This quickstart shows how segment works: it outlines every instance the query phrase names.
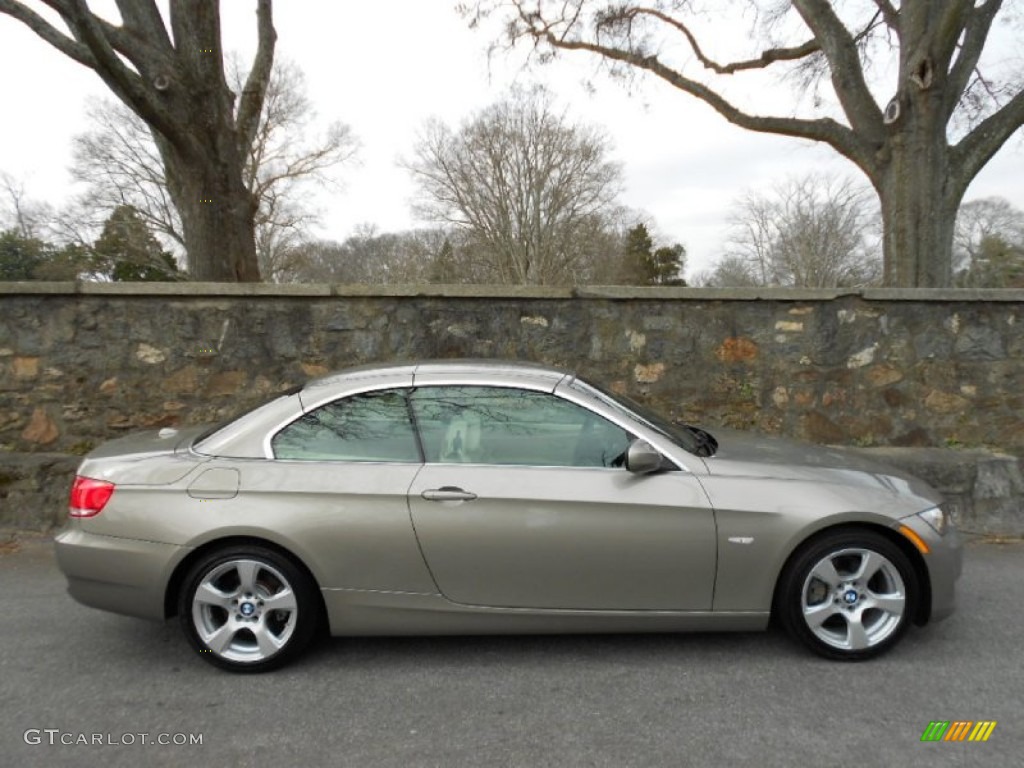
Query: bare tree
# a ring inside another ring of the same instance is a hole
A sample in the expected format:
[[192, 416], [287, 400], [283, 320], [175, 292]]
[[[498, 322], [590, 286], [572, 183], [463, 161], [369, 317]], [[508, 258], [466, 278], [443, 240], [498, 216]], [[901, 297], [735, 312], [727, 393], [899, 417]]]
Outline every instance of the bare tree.
[[[259, 126], [247, 157], [244, 179], [247, 187], [259, 203], [256, 218], [256, 240], [261, 269], [266, 278], [276, 281], [282, 279], [294, 265], [296, 247], [309, 239], [308, 228], [319, 221], [318, 212], [305, 202], [309, 185], [337, 186], [329, 172], [336, 167], [354, 159], [360, 146], [349, 125], [333, 120], [322, 133], [311, 134], [317, 112], [307, 94], [303, 71], [291, 61], [281, 61], [272, 70]], [[241, 88], [244, 81], [238, 63], [233, 61], [230, 70], [236, 88]]]
[[711, 268], [702, 271], [693, 277], [693, 285], [700, 287], [755, 287], [768, 284], [764, 275], [755, 265], [748, 262], [744, 257], [733, 254], [722, 256]]
[[449, 242], [449, 233], [439, 229], [416, 230], [393, 233], [380, 233], [375, 226], [365, 224], [358, 227], [353, 235], [341, 243], [326, 241], [308, 241], [297, 250], [298, 257], [289, 276], [293, 280], [303, 282], [328, 282], [358, 284], [384, 284], [430, 282], [440, 282], [432, 278], [438, 260], [445, 257], [445, 243]]
[[73, 159], [70, 174], [77, 181], [87, 184], [85, 192], [73, 203], [74, 238], [83, 238], [83, 231], [98, 228], [111, 212], [124, 205], [131, 206], [160, 237], [162, 242], [176, 253], [184, 255], [185, 241], [180, 218], [168, 188], [162, 159], [147, 124], [125, 105], [104, 98], [88, 105], [85, 113], [91, 129], [72, 138]]
[[[246, 157], [243, 182], [258, 205], [254, 219], [256, 251], [262, 276], [269, 281], [281, 281], [291, 268], [297, 246], [308, 239], [308, 228], [318, 220], [317, 212], [308, 204], [304, 188], [310, 184], [330, 185], [329, 169], [353, 158], [358, 145], [348, 126], [335, 120], [322, 134], [310, 138], [311, 126], [316, 114], [306, 94], [303, 72], [292, 62], [277, 61], [272, 70], [259, 125]], [[125, 106], [105, 100], [87, 109], [92, 129], [74, 138], [73, 177], [89, 185], [81, 199], [83, 208], [92, 211], [91, 221], [102, 222], [111, 211], [123, 205], [131, 205], [174, 252], [184, 251], [185, 239], [180, 217], [174, 205], [159, 152], [145, 123]], [[228, 72], [232, 87], [240, 91], [246, 79], [235, 57], [229, 57]]]
[[437, 121], [428, 123], [415, 147], [413, 160], [407, 163], [422, 196], [416, 212], [425, 219], [453, 226], [468, 233], [488, 280], [501, 283], [546, 284], [578, 282], [588, 254], [588, 237], [613, 208], [620, 186], [621, 168], [608, 160], [609, 140], [597, 129], [571, 123], [564, 113], [556, 113], [546, 90], [516, 90], [506, 99], [478, 113], [456, 131]]
[[76, 61], [96, 71], [113, 93], [150, 127], [164, 167], [171, 198], [181, 219], [191, 275], [199, 280], [255, 281], [260, 279], [255, 247], [254, 220], [258, 204], [244, 182], [244, 168], [258, 129], [272, 66], [276, 40], [270, 0], [256, 0], [258, 49], [244, 87], [237, 94], [229, 88], [224, 73], [218, 0], [169, 0], [166, 22], [155, 0], [115, 0], [122, 24], [115, 24], [95, 14], [84, 0], [42, 0], [57, 16], [51, 21], [18, 0], [0, 0], [0, 12], [20, 21], [49, 44]]
[[27, 238], [42, 238], [54, 215], [51, 205], [29, 198], [23, 181], [4, 171], [0, 175], [0, 230], [14, 230], [21, 236]]
[[962, 205], [958, 213], [954, 237], [954, 255], [956, 267], [956, 284], [966, 287], [1021, 287], [1024, 274], [1024, 213], [1002, 197], [991, 197], [970, 201]]
[[731, 217], [732, 227], [724, 259], [717, 265], [708, 281], [712, 286], [775, 285], [811, 288], [828, 288], [865, 285], [878, 280], [881, 266], [877, 254], [877, 242], [872, 242], [871, 233], [877, 230], [877, 216], [868, 205], [868, 193], [848, 180], [836, 180], [813, 175], [779, 184], [768, 193], [747, 193], [739, 200]]
[[[902, 286], [944, 286], [950, 284], [953, 226], [957, 209], [968, 184], [1024, 121], [1024, 91], [1019, 73], [990, 67], [983, 54], [1003, 2], [999, 0], [859, 0], [835, 4], [824, 0], [768, 0], [734, 4], [693, 0], [652, 0], [647, 4], [598, 0], [475, 0], [461, 5], [473, 25], [494, 13], [502, 20], [507, 42], [531, 41], [545, 61], [561, 51], [584, 51], [597, 56], [616, 74], [648, 73], [711, 106], [727, 120], [745, 129], [823, 142], [857, 165], [870, 181], [880, 199], [884, 226], [885, 283]], [[763, 72], [779, 73], [813, 96], [803, 114], [759, 114], [731, 88], [740, 79], [753, 81], [746, 93], [757, 92]], [[755, 29], [743, 33], [744, 19], [753, 21]]]

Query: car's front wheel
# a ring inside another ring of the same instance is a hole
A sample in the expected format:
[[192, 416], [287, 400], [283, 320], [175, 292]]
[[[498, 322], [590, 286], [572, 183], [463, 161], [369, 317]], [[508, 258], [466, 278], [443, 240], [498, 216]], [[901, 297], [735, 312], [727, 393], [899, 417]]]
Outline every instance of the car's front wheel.
[[219, 667], [238, 672], [266, 671], [280, 666], [293, 658], [307, 646], [314, 635], [319, 618], [319, 603], [312, 580], [289, 559], [266, 547], [242, 545], [229, 547], [211, 553], [196, 563], [185, 578], [179, 598], [179, 617], [187, 638], [202, 658]]
[[897, 642], [912, 622], [920, 592], [915, 570], [903, 551], [884, 536], [869, 530], [845, 530], [826, 534], [807, 545], [795, 555], [782, 577], [776, 597], [776, 611], [782, 625], [790, 636], [825, 658], [842, 660], [862, 660], [882, 654]]

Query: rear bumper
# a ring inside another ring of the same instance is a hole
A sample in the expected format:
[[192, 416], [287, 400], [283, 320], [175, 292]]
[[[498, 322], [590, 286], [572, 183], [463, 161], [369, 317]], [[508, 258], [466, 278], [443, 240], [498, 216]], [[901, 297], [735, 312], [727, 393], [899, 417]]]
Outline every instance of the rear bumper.
[[188, 550], [176, 545], [91, 534], [77, 527], [67, 527], [54, 538], [58, 565], [68, 580], [68, 591], [72, 598], [84, 605], [131, 616], [160, 620], [164, 619], [164, 597], [167, 581], [175, 565]]

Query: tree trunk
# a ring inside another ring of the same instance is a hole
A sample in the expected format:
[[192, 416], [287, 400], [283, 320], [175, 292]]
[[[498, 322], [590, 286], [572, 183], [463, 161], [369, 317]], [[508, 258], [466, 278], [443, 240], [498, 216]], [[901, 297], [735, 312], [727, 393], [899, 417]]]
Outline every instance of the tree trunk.
[[168, 188], [181, 218], [190, 274], [194, 280], [226, 282], [258, 282], [260, 278], [255, 245], [254, 222], [256, 202], [242, 183], [240, 174], [215, 161], [189, 163], [177, 157], [164, 164], [168, 171]]
[[[905, 55], [901, 59], [899, 82], [905, 84], [897, 96], [900, 111], [886, 128], [888, 135], [870, 175], [880, 198], [883, 222], [884, 285], [888, 286], [934, 288], [949, 287], [952, 277], [952, 240], [957, 210], [966, 187], [962, 180], [963, 170], [957, 166], [947, 141], [948, 116], [943, 104], [945, 76], [942, 72], [932, 75], [933, 66], [928, 55]], [[919, 25], [909, 25], [904, 31], [909, 37], [913, 28], [921, 41], [927, 41], [931, 33], [927, 16]], [[910, 48], [915, 51], [928, 49], [924, 42], [917, 42]]]
[[[892, 164], [885, 169], [877, 189], [881, 203], [883, 228], [884, 282], [886, 286], [947, 288], [951, 282], [952, 242], [956, 214], [962, 194], [951, 182], [941, 152], [904, 151], [894, 147]], [[930, 162], [921, 162], [922, 156], [930, 156]]]
[[232, 96], [225, 86], [215, 86], [206, 88], [203, 98], [179, 107], [177, 119], [192, 126], [191, 142], [173, 144], [156, 131], [151, 131], [163, 161], [169, 194], [180, 216], [190, 275], [193, 280], [223, 282], [259, 282], [260, 276], [255, 240], [255, 218], [258, 202], [244, 184], [244, 158], [238, 147], [238, 132], [231, 112]]
[[58, 13], [71, 34], [64, 33], [28, 7], [13, 0], [0, 0], [0, 12], [20, 20], [53, 46], [80, 63], [94, 70], [120, 99], [149, 126], [162, 156], [170, 194], [179, 212], [192, 277], [205, 281], [258, 281], [260, 277], [255, 245], [255, 199], [244, 185], [244, 159], [255, 139], [268, 87], [276, 38], [272, 16], [272, 0], [257, 0], [258, 47], [249, 76], [237, 97], [228, 87], [224, 73], [219, 1], [215, 0], [169, 0], [163, 13], [154, 0], [117, 0], [116, 4], [122, 23], [117, 25], [95, 15], [84, 0], [45, 3]]

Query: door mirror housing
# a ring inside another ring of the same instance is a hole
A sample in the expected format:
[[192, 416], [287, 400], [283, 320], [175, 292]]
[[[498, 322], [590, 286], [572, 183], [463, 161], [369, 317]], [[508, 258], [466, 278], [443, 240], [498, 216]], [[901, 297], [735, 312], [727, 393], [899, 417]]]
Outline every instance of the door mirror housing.
[[657, 471], [664, 466], [664, 459], [661, 453], [648, 442], [641, 439], [634, 439], [629, 445], [626, 452], [625, 465], [628, 471], [635, 474], [649, 474]]

